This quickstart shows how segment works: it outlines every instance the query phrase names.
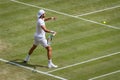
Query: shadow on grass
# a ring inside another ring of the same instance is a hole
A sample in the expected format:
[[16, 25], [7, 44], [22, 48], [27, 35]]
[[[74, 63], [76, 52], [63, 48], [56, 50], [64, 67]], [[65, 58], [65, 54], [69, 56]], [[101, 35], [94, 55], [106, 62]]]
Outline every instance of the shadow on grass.
[[[44, 68], [49, 68], [47, 66], [41, 65], [32, 64], [24, 63], [23, 60], [19, 59], [14, 59], [16, 60], [12, 60], [6, 63], [17, 66], [16, 64], [28, 67], [33, 68], [35, 69], [39, 67]], [[15, 63], [15, 64], [14, 65], [14, 63]]]

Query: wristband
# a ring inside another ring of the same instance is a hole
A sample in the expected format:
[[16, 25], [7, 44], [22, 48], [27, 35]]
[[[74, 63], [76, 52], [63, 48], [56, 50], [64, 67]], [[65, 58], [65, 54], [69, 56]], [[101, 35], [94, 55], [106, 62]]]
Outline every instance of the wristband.
[[54, 34], [56, 32], [54, 31], [50, 31], [50, 33]]

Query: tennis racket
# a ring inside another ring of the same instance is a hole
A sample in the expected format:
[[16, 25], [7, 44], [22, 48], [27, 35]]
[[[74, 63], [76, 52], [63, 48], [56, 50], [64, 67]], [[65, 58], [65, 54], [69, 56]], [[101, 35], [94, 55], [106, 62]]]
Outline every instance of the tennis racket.
[[48, 45], [51, 45], [52, 43], [53, 38], [56, 34], [55, 32], [54, 34], [50, 34], [48, 37], [47, 41]]

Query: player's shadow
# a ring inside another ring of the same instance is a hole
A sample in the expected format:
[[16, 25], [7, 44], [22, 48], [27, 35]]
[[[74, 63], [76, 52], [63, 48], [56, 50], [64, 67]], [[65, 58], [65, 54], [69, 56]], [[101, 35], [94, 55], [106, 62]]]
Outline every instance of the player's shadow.
[[44, 68], [49, 68], [46, 66], [42, 65], [38, 65], [34, 64], [24, 63], [23, 60], [19, 59], [14, 59], [16, 60], [12, 60], [6, 63], [17, 66], [23, 66], [33, 68], [35, 69], [39, 67]]

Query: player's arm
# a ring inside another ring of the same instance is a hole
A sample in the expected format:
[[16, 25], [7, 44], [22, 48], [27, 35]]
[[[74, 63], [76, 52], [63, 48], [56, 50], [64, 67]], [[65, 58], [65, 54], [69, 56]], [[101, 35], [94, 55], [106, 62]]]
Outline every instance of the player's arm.
[[57, 18], [53, 17], [49, 17], [51, 18], [45, 18], [44, 21], [55, 20]]
[[48, 33], [56, 34], [56, 32], [54, 31], [52, 31], [46, 28], [46, 26], [41, 26], [44, 31]]

